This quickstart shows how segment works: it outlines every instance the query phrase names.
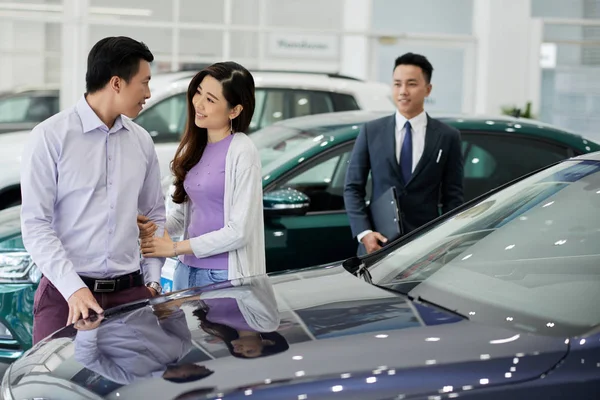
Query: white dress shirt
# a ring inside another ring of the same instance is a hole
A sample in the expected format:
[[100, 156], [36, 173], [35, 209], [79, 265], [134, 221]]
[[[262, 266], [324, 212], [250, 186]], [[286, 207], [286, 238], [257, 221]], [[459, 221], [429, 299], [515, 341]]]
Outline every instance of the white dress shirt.
[[[427, 125], [427, 116], [424, 110], [423, 112], [408, 121], [410, 122], [412, 134], [412, 171], [414, 172], [415, 169], [422, 156], [424, 150], [426, 129]], [[397, 111], [395, 117], [396, 122], [395, 131], [395, 149], [396, 159], [399, 165], [402, 145], [406, 132], [405, 124], [408, 120]]]
[[141, 127], [125, 117], [118, 117], [111, 130], [102, 122], [82, 96], [77, 105], [58, 114], [36, 126], [31, 133], [22, 158], [21, 182], [22, 198], [21, 220], [23, 241], [27, 250], [40, 270], [67, 300], [78, 289], [86, 287], [80, 276], [106, 279], [142, 270], [146, 282], [159, 282], [164, 258], [151, 258], [140, 261], [136, 218], [138, 213], [148, 216], [159, 228], [157, 234], [162, 235], [165, 219], [164, 197], [161, 189], [159, 165], [153, 142], [149, 134]]
[[[395, 118], [395, 148], [396, 160], [399, 165], [402, 145], [406, 132], [405, 124], [408, 120], [411, 125], [412, 139], [412, 171], [413, 173], [423, 154], [425, 143], [425, 139], [427, 124], [427, 113], [424, 111], [409, 120], [402, 116], [399, 111], [396, 111]], [[361, 243], [362, 238], [373, 231], [371, 230], [366, 230], [357, 235], [357, 240]]]

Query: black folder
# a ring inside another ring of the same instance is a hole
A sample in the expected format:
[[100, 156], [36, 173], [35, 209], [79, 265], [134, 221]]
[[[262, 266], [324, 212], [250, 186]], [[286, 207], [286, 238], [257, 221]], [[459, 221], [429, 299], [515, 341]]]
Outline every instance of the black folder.
[[398, 203], [396, 189], [395, 187], [391, 187], [378, 198], [369, 204], [369, 215], [370, 215], [374, 230], [380, 233], [387, 238], [389, 243], [401, 236], [403, 233], [402, 225]]

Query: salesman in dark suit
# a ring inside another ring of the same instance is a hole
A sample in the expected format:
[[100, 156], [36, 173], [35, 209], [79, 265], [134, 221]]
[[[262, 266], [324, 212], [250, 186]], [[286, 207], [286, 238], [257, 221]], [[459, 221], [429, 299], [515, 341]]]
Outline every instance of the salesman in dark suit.
[[387, 240], [372, 224], [365, 202], [367, 180], [370, 172], [372, 176], [372, 198], [377, 199], [392, 186], [396, 188], [404, 235], [438, 217], [440, 210], [445, 213], [462, 204], [463, 200], [463, 161], [459, 131], [429, 116], [424, 110], [424, 102], [432, 90], [431, 80], [433, 68], [429, 61], [422, 55], [407, 53], [396, 59], [394, 68], [392, 94], [398, 111], [393, 115], [372, 121], [363, 126], [355, 144], [347, 173], [344, 192], [345, 205], [353, 234], [364, 247], [360, 246], [359, 253], [370, 253], [379, 249]]

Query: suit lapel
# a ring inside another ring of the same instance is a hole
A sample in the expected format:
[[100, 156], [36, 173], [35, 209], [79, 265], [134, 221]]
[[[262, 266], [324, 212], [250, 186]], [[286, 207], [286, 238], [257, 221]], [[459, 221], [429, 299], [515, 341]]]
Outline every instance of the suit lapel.
[[390, 117], [386, 124], [385, 129], [384, 152], [385, 156], [394, 172], [401, 182], [402, 180], [400, 169], [396, 156], [396, 136], [395, 131], [396, 129], [395, 114]]
[[437, 147], [442, 135], [440, 134], [439, 130], [439, 126], [436, 120], [432, 119], [427, 114], [427, 124], [425, 138], [425, 144], [423, 154], [420, 159], [413, 173], [409, 183], [418, 177], [419, 173], [423, 171], [425, 167], [431, 160], [434, 152]]

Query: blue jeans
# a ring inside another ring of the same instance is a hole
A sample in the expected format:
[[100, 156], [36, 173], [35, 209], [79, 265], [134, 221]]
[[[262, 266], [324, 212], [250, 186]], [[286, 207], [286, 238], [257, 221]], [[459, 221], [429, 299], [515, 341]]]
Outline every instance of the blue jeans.
[[173, 291], [185, 289], [193, 287], [200, 287], [222, 282], [227, 281], [228, 279], [228, 270], [208, 269], [191, 267], [179, 261], [178, 262], [175, 268], [173, 279]]

